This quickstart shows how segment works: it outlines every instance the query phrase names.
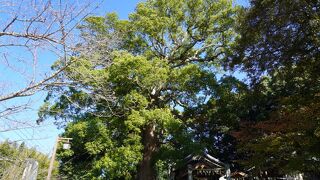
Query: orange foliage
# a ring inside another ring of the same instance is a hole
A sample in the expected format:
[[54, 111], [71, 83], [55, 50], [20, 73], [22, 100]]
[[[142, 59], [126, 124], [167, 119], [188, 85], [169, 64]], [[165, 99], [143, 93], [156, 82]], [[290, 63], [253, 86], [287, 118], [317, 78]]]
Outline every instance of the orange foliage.
[[254, 138], [267, 135], [278, 134], [283, 134], [293, 132], [304, 132], [309, 130], [313, 130], [317, 127], [319, 122], [318, 117], [320, 117], [320, 103], [315, 103], [300, 108], [295, 110], [284, 110], [276, 112], [271, 115], [271, 119], [254, 123], [254, 122], [243, 121], [240, 123], [240, 127], [239, 131], [235, 131], [231, 132], [231, 135], [240, 141], [247, 141]]

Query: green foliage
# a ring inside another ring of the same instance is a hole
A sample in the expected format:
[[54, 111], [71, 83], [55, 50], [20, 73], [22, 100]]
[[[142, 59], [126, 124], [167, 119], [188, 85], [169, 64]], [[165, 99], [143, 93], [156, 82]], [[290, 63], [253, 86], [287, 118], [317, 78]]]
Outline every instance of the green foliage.
[[[201, 151], [205, 148], [213, 155], [226, 162], [239, 162], [238, 167], [247, 168], [254, 166], [256, 175], [263, 171], [267, 171], [275, 175], [298, 172], [319, 173], [320, 145], [319, 109], [320, 105], [320, 78], [319, 1], [262, 0], [252, 1], [252, 6], [245, 10], [234, 6], [230, 0], [148, 0], [137, 5], [135, 12], [130, 15], [128, 20], [120, 20], [114, 12], [103, 17], [90, 17], [79, 27], [85, 40], [83, 47], [95, 45], [91, 52], [85, 51], [73, 58], [75, 62], [64, 72], [66, 82], [72, 82], [72, 87], [53, 87], [50, 91], [46, 102], [40, 110], [39, 116], [43, 118], [54, 117], [57, 123], [67, 127], [64, 136], [73, 138], [73, 145], [71, 150], [59, 150], [62, 174], [69, 178], [78, 179], [128, 179], [139, 178], [145, 170], [153, 179], [157, 173], [159, 179], [167, 177], [166, 167], [173, 165], [179, 166], [183, 157], [192, 152]], [[220, 78], [222, 66], [238, 72], [235, 68], [239, 68], [248, 76], [247, 84], [231, 76], [224, 75]], [[111, 45], [100, 40], [106, 39], [114, 42], [116, 37], [116, 43]]]
[[250, 75], [252, 91], [249, 101], [250, 116], [244, 119], [248, 122], [243, 123], [239, 137], [241, 141], [241, 150], [245, 155], [241, 160], [249, 167], [255, 166], [257, 173], [268, 170], [274, 173], [285, 173], [304, 172], [319, 173], [319, 161], [320, 157], [319, 150], [320, 141], [316, 134], [319, 127], [319, 98], [320, 88], [319, 84], [320, 76], [319, 69], [320, 65], [319, 22], [320, 15], [319, 10], [320, 6], [319, 1], [291, 1], [287, 0], [279, 1], [266, 0], [262, 1], [252, 1], [252, 5], [244, 15], [239, 28], [241, 38], [237, 40], [238, 44], [235, 53], [235, 57], [232, 62], [232, 66], [239, 66]]
[[[119, 177], [125, 177], [130, 179], [132, 173], [135, 169], [134, 165], [138, 163], [141, 158], [140, 152], [141, 148], [140, 141], [140, 137], [133, 133], [127, 134], [125, 132], [121, 132], [118, 126], [118, 119], [112, 119], [116, 122], [111, 122], [107, 127], [101, 119], [98, 118], [94, 119], [86, 119], [73, 124], [67, 127], [66, 132], [64, 135], [73, 138], [72, 142], [75, 146], [70, 150], [59, 150], [59, 157], [64, 163], [61, 170], [66, 176], [76, 178], [102, 178], [105, 176], [112, 179]], [[84, 171], [77, 171], [80, 169]], [[130, 125], [128, 129], [130, 131]]]
[[[47, 156], [39, 152], [34, 149], [27, 148], [24, 143], [19, 144], [15, 143], [11, 143], [7, 141], [0, 143], [0, 178], [3, 179], [17, 179], [21, 178], [24, 170], [26, 166], [26, 162], [24, 162], [28, 159], [33, 159], [37, 161], [38, 163], [38, 172], [37, 179], [46, 179], [50, 161], [50, 160]], [[57, 168], [53, 170], [53, 177], [54, 177], [58, 174]]]
[[[179, 166], [183, 157], [192, 152], [201, 151], [206, 148], [211, 154], [226, 162], [238, 162], [237, 166], [244, 169], [254, 167], [257, 176], [264, 170], [274, 175], [301, 172], [319, 174], [320, 144], [319, 110], [320, 104], [320, 66], [319, 13], [320, 5], [318, 1], [263, 0], [251, 1], [252, 6], [245, 10], [234, 6], [230, 0], [148, 0], [137, 5], [135, 12], [130, 15], [128, 20], [120, 20], [114, 12], [103, 17], [88, 17], [80, 27], [85, 42], [82, 46], [86, 47], [94, 44], [93, 51], [80, 52], [79, 56], [73, 57], [74, 62], [64, 73], [67, 82], [73, 82], [71, 87], [53, 87], [50, 91], [46, 102], [40, 110], [39, 116], [43, 118], [54, 117], [57, 123], [67, 127], [64, 136], [73, 138], [73, 145], [71, 150], [59, 150], [62, 174], [69, 178], [78, 179], [126, 179], [141, 178], [144, 171], [149, 173], [149, 178], [167, 178], [166, 166], [175, 165]], [[222, 66], [237, 73], [240, 68], [247, 76], [247, 84], [231, 76], [224, 75], [220, 78]], [[101, 40], [106, 39], [116, 43], [111, 45]]]
[[[116, 14], [109, 14], [105, 17], [89, 17], [81, 27], [84, 36], [90, 35], [98, 39], [117, 36], [119, 43], [110, 49], [101, 44], [90, 54], [81, 54], [65, 73], [68, 81], [76, 82], [76, 88], [53, 88], [49, 94], [47, 102], [38, 114], [44, 118], [51, 116], [55, 118], [58, 123], [70, 121], [63, 136], [73, 138], [73, 145], [71, 150], [66, 151], [60, 150], [59, 155], [61, 162], [61, 172], [69, 178], [110, 179], [120, 178], [129, 179], [140, 177], [143, 171], [149, 171], [151, 176], [155, 176], [156, 170], [162, 169], [169, 164], [178, 163], [185, 156], [195, 151], [202, 151], [205, 145], [216, 153], [216, 147], [211, 148], [212, 144], [202, 144], [202, 139], [197, 138], [199, 128], [194, 126], [206, 124], [216, 130], [210, 137], [214, 137], [220, 131], [213, 125], [216, 121], [207, 119], [205, 113], [210, 108], [209, 104], [219, 97], [222, 104], [227, 104], [226, 93], [236, 98], [237, 92], [232, 93], [234, 87], [226, 88], [223, 81], [217, 81], [215, 77], [223, 60], [229, 52], [229, 48], [233, 45], [236, 34], [233, 28], [238, 8], [233, 6], [231, 1], [223, 0], [194, 0], [190, 1], [172, 0], [149, 0], [137, 5], [136, 11], [130, 15], [129, 20], [119, 20]], [[106, 53], [111, 61], [110, 65], [102, 62], [100, 55]], [[197, 108], [201, 108], [204, 115], [196, 116]], [[219, 128], [233, 123], [225, 124], [222, 119]], [[165, 176], [165, 172], [158, 172], [159, 176]], [[203, 133], [209, 133], [207, 128]]]
[[167, 62], [163, 60], [157, 59], [148, 60], [147, 58], [140, 56], [133, 56], [127, 53], [116, 53], [114, 58], [113, 63], [110, 67], [109, 74], [109, 81], [113, 84], [115, 93], [120, 96], [134, 90], [143, 94], [149, 94], [155, 88], [160, 88], [167, 82], [169, 70], [169, 67]]

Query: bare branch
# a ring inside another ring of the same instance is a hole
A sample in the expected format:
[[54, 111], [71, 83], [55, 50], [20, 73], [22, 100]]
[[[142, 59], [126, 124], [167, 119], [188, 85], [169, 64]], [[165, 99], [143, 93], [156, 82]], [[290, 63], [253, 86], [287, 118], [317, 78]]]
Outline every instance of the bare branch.
[[[102, 0], [95, 3], [88, 1], [75, 1], [27, 0], [22, 1], [18, 0], [4, 0], [0, 2], [0, 11], [1, 15], [0, 24], [0, 83], [1, 87], [0, 92], [0, 120], [3, 120], [20, 112], [27, 110], [30, 106], [29, 102], [20, 100], [29, 97], [46, 88], [52, 86], [63, 86], [68, 83], [61, 81], [60, 77], [63, 75], [63, 71], [73, 63], [69, 57], [73, 54], [76, 46], [80, 40], [77, 35], [76, 27], [91, 13], [99, 6]], [[64, 63], [55, 67], [53, 73], [50, 67], [54, 61], [63, 61]]]

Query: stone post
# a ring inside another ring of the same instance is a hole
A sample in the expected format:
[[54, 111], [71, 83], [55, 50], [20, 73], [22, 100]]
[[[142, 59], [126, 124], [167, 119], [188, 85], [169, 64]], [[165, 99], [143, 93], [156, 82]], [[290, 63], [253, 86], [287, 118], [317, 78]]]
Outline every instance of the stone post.
[[193, 180], [192, 173], [192, 165], [188, 165], [188, 180]]
[[38, 162], [36, 160], [32, 159], [27, 159], [26, 162], [26, 166], [23, 172], [22, 179], [23, 180], [35, 180], [37, 179], [38, 169]]

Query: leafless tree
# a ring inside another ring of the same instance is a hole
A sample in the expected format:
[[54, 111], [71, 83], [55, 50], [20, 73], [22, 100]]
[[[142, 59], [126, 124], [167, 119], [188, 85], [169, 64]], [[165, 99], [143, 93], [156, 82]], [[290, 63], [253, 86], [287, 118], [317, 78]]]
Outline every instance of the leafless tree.
[[[79, 35], [78, 27], [86, 17], [94, 13], [103, 0], [0, 0], [0, 141], [8, 138], [8, 134], [16, 136], [9, 141], [20, 142], [25, 142], [28, 146], [32, 146], [45, 152], [46, 150], [42, 140], [50, 138], [47, 134], [43, 133], [45, 129], [53, 126], [47, 122], [40, 125], [36, 125], [36, 119], [32, 119], [38, 110], [35, 104], [43, 101], [44, 95], [43, 90], [49, 87], [66, 85], [64, 81], [59, 77], [63, 76], [63, 71], [72, 64], [71, 57], [75, 51], [79, 51], [79, 42], [83, 41]], [[56, 61], [62, 62], [57, 66], [53, 66]]]
[[[33, 102], [29, 99], [24, 99], [20, 97], [28, 97], [49, 86], [58, 85], [63, 82], [57, 81], [57, 77], [71, 62], [69, 57], [74, 50], [78, 40], [75, 30], [81, 21], [98, 7], [101, 1], [94, 1], [94, 3], [89, 1], [67, 0], [0, 0], [0, 85], [0, 119], [5, 118], [22, 110], [28, 109]], [[49, 65], [53, 63], [56, 59], [64, 63], [49, 73], [50, 69]], [[17, 102], [16, 98], [23, 99]]]

